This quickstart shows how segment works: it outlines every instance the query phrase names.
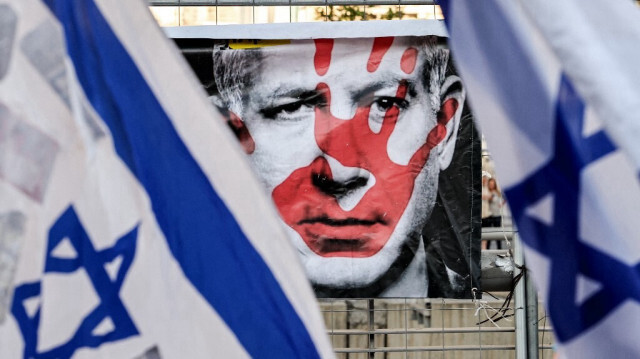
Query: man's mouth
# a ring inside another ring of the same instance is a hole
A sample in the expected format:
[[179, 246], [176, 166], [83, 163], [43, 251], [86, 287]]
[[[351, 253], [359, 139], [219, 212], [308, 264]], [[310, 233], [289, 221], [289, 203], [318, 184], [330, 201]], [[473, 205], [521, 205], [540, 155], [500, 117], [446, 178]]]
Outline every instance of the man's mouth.
[[351, 218], [339, 219], [331, 218], [327, 216], [319, 216], [317, 217], [308, 218], [300, 220], [297, 224], [299, 225], [308, 224], [323, 224], [329, 226], [335, 227], [356, 226], [372, 226], [376, 224], [381, 224], [386, 225], [386, 221], [379, 217], [376, 217], [372, 219], [365, 219]]
[[378, 238], [382, 229], [388, 224], [382, 218], [376, 217], [364, 219], [356, 218], [333, 218], [326, 216], [319, 216], [300, 220], [297, 224], [298, 229], [306, 239], [307, 243], [315, 252], [320, 253], [326, 256], [342, 256], [355, 257], [366, 256], [376, 244]]

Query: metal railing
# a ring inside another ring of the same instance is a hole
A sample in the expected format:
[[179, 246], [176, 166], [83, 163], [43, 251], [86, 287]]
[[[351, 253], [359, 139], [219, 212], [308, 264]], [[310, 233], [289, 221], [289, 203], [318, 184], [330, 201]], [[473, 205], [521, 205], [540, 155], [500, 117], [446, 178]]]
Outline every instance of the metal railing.
[[[504, 318], [500, 320], [487, 321], [490, 316], [501, 307], [506, 293], [500, 293], [497, 298], [477, 302], [458, 300], [436, 299], [406, 299], [396, 300], [374, 299], [352, 300], [322, 300], [320, 304], [326, 323], [329, 335], [338, 358], [346, 359], [361, 358], [393, 359], [398, 358], [483, 358], [490, 359], [522, 357], [534, 358], [531, 353], [539, 353], [538, 358], [551, 358], [551, 344], [553, 340], [550, 327], [545, 325], [536, 327], [536, 333], [540, 338], [538, 348], [522, 348], [529, 353], [522, 356], [516, 355], [518, 330], [513, 319], [514, 314], [525, 309], [513, 303], [504, 309]], [[537, 319], [545, 319], [542, 311]]]

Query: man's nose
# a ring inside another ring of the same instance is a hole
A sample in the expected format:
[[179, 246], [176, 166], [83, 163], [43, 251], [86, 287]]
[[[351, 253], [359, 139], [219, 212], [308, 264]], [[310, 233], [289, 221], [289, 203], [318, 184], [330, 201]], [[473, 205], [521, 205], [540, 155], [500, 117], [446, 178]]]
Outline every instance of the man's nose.
[[343, 210], [351, 210], [356, 206], [368, 190], [375, 182], [374, 176], [368, 171], [364, 169], [356, 167], [348, 167], [343, 165], [337, 160], [325, 155], [329, 164], [331, 171], [330, 173], [323, 171], [313, 174], [312, 181], [313, 185], [326, 195], [335, 197]]
[[333, 196], [340, 197], [367, 185], [368, 179], [364, 177], [358, 176], [342, 181], [337, 181], [324, 174], [314, 174], [313, 180], [313, 184], [324, 193]]

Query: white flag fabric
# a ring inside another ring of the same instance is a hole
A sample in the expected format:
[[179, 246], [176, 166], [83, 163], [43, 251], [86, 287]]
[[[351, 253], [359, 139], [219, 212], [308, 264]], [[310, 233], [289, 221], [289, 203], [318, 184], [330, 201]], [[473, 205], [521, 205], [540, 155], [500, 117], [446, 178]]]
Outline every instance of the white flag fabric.
[[640, 54], [640, 11], [631, 1], [565, 0], [561, 1], [539, 0], [469, 0], [465, 1], [440, 1], [450, 35], [452, 53], [467, 88], [474, 112], [495, 160], [496, 168], [524, 244], [526, 259], [551, 318], [562, 355], [571, 358], [640, 358], [640, 342], [636, 337], [640, 330], [640, 232], [637, 227], [640, 215], [640, 69], [636, 64]]
[[252, 173], [233, 135], [214, 111], [178, 51], [155, 24], [144, 1], [82, 0], [0, 0], [0, 358], [140, 358], [333, 357], [316, 301], [298, 259], [277, 219], [276, 211]]

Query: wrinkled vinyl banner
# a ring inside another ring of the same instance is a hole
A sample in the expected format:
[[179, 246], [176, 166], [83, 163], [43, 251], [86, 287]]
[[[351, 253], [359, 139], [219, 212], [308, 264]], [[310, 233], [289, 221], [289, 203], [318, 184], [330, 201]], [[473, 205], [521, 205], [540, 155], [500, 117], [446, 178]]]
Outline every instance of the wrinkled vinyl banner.
[[444, 39], [430, 36], [300, 40], [221, 40], [187, 39], [176, 40], [216, 105], [226, 117], [266, 189], [271, 196], [296, 247], [318, 297], [438, 297], [471, 298], [473, 288], [479, 288], [480, 196], [480, 141], [465, 102], [465, 90], [451, 65]]

